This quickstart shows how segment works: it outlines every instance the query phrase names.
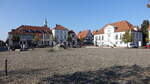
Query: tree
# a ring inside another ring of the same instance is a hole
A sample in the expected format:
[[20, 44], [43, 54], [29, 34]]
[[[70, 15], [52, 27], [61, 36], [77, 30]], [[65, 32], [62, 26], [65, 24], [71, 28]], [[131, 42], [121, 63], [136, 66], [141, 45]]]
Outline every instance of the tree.
[[41, 40], [39, 36], [35, 36], [33, 40], [33, 41], [37, 42]]
[[37, 46], [39, 41], [42, 39], [38, 36], [34, 36], [33, 43], [34, 41], [34, 46]]
[[5, 42], [5, 43], [9, 45], [9, 39], [7, 38]]
[[58, 41], [56, 37], [54, 36], [52, 36], [52, 41], [57, 42]]
[[70, 34], [69, 33], [67, 39], [69, 46], [70, 44], [71, 41], [72, 43], [72, 38]]
[[52, 35], [52, 45], [53, 47], [55, 42], [56, 44], [58, 41], [56, 37]]
[[126, 43], [127, 43], [127, 47], [128, 47], [128, 43], [133, 41], [133, 37], [130, 31], [126, 31], [122, 38], [123, 42]]
[[146, 41], [149, 42], [150, 40], [149, 38], [146, 38]]
[[6, 43], [4, 41], [0, 40], [0, 47], [5, 46], [6, 46]]
[[141, 30], [143, 37], [143, 45], [145, 46], [148, 41], [147, 38], [148, 40], [148, 33], [149, 21], [148, 20], [144, 20], [142, 24], [141, 25]]
[[72, 41], [72, 38], [70, 34], [69, 34], [67, 38], [67, 41], [70, 42]]
[[78, 38], [77, 41], [82, 43], [83, 41], [84, 43], [84, 39], [82, 38]]
[[13, 35], [11, 40], [14, 42], [19, 42], [20, 41], [20, 37], [17, 35]]

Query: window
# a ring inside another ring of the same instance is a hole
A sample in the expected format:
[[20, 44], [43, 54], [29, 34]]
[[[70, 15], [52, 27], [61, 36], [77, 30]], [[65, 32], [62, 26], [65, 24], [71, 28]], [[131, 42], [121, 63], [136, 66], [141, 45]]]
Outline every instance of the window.
[[116, 35], [116, 41], [118, 39], [118, 35]]
[[120, 44], [122, 44], [122, 41], [120, 41]]
[[115, 43], [118, 44], [118, 42]]
[[120, 33], [120, 41], [122, 39], [122, 35]]
[[102, 41], [104, 38], [102, 34], [102, 36]]
[[108, 34], [108, 38], [109, 37], [112, 35]]
[[57, 40], [59, 38], [57, 34], [56, 36]]
[[97, 41], [97, 36], [95, 36], [95, 40]]
[[102, 36], [100, 36], [100, 40], [102, 40]]
[[65, 35], [63, 39], [66, 39], [66, 37]]

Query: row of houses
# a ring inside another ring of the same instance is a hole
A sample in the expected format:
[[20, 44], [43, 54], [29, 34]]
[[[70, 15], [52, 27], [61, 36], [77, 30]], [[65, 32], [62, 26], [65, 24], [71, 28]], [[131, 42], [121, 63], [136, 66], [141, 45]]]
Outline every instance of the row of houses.
[[[122, 38], [126, 31], [129, 31], [133, 38], [132, 42], [129, 43], [135, 43], [138, 47], [142, 46], [143, 37], [141, 32], [140, 28], [137, 27], [132, 25], [132, 24], [127, 21], [121, 21], [109, 24], [106, 24], [104, 27], [92, 32], [89, 30], [85, 30], [78, 33], [78, 34], [73, 31], [74, 30], [69, 30], [69, 29], [61, 25], [57, 24], [56, 25], [54, 28], [49, 28], [47, 25], [47, 21], [45, 21], [45, 25], [43, 26], [33, 26], [23, 25], [15, 29], [11, 29], [13, 30], [7, 34], [9, 34], [8, 41], [10, 46], [13, 45], [18, 44], [17, 38], [19, 38], [19, 45], [26, 47], [45, 45], [46, 46], [52, 46], [58, 44], [71, 45], [78, 45], [79, 42], [83, 44], [93, 44], [97, 46], [121, 47], [125, 47], [129, 46], [128, 43], [125, 43]], [[150, 34], [150, 26], [149, 29], [149, 36]], [[150, 40], [150, 35], [149, 38]]]
[[[17, 47], [17, 46], [21, 48], [26, 48], [40, 46], [53, 46], [57, 44], [61, 44], [75, 46], [77, 45], [79, 41], [77, 40], [82, 39], [85, 39], [85, 41], [82, 41], [86, 43], [86, 42], [90, 43], [91, 42], [91, 44], [93, 40], [93, 36], [89, 30], [81, 32], [78, 33], [80, 34], [76, 34], [73, 30], [69, 30], [69, 29], [61, 25], [57, 24], [56, 25], [54, 28], [50, 28], [47, 26], [47, 22], [46, 20], [44, 26], [36, 26], [22, 25], [15, 29], [13, 29], [9, 32], [8, 33], [8, 45], [11, 47], [15, 47], [13, 46]], [[89, 39], [89, 35], [91, 35], [91, 36]], [[90, 42], [88, 40], [90, 39]], [[79, 35], [79, 39], [78, 38]]]

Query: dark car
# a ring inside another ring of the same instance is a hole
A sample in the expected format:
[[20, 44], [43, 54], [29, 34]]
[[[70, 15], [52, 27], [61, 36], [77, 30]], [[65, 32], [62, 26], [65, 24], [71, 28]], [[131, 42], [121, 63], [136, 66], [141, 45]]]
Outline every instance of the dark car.
[[20, 45], [14, 45], [9, 47], [11, 48], [9, 49], [15, 50], [16, 49], [20, 49], [21, 48]]

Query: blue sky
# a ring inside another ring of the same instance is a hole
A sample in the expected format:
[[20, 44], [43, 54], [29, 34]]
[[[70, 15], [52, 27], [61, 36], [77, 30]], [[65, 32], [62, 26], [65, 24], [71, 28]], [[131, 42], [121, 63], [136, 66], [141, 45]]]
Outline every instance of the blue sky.
[[47, 18], [49, 26], [49, 27], [53, 28], [56, 24], [60, 24], [70, 29], [72, 29], [78, 32], [85, 29], [89, 29], [94, 30], [99, 29], [105, 25], [106, 24], [114, 22], [123, 20], [127, 20], [134, 25], [140, 25], [144, 19], [148, 19], [149, 21], [150, 15], [150, 9], [145, 6], [148, 2], [148, 0], [0, 0], [0, 39], [4, 40], [7, 38], [8, 34], [6, 33], [15, 28], [21, 25], [27, 25], [42, 26], [44, 22], [44, 19]]

